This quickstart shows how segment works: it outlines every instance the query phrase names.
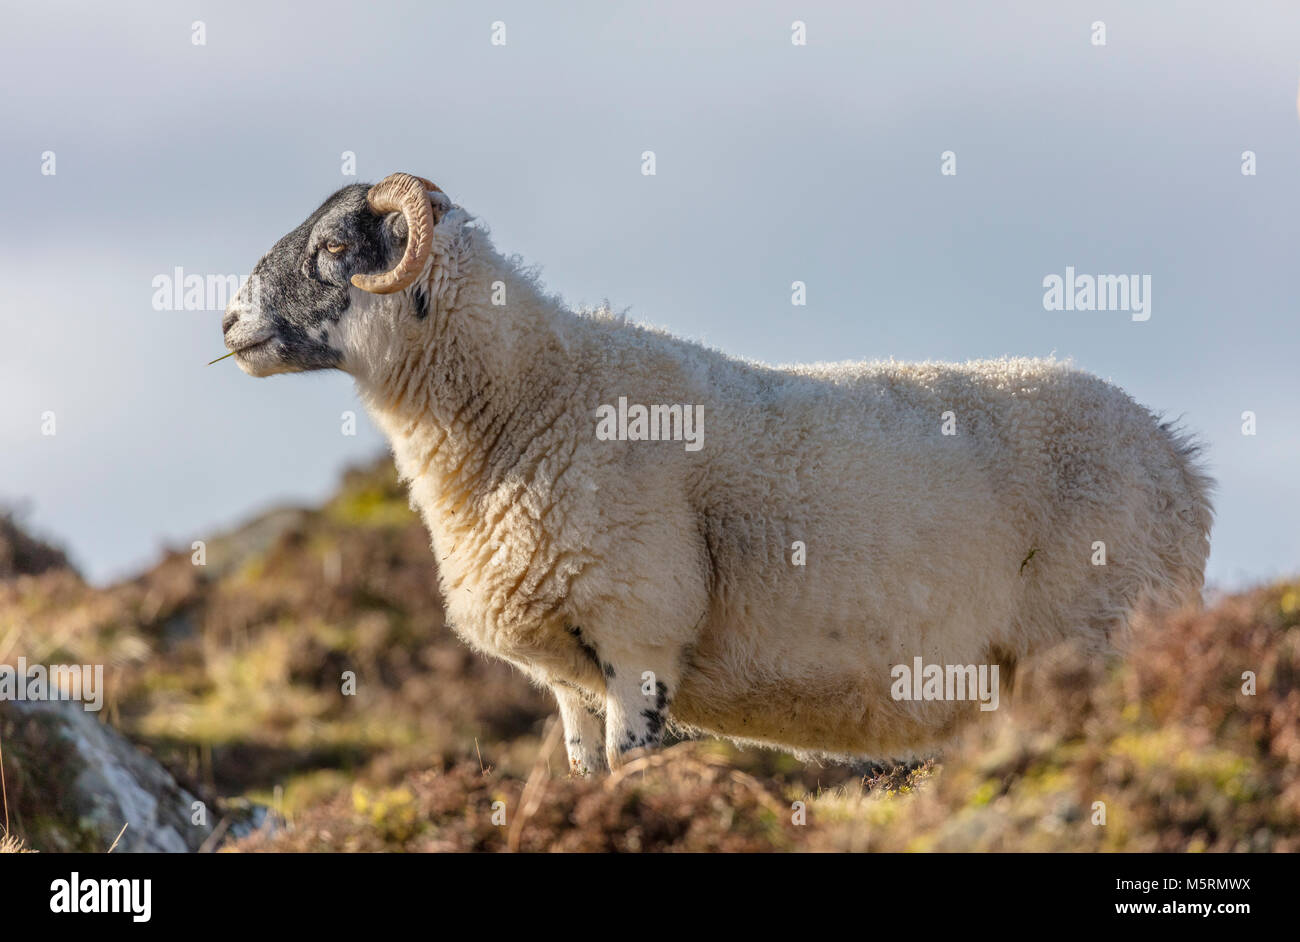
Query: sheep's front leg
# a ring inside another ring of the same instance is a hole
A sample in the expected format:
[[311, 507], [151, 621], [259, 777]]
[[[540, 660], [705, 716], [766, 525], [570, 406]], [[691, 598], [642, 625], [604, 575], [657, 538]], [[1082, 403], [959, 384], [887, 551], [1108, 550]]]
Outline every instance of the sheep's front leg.
[[668, 707], [677, 683], [676, 671], [661, 658], [632, 656], [606, 663], [606, 712], [605, 749], [610, 768], [616, 768], [622, 764], [625, 755], [635, 750], [657, 748], [662, 742], [668, 717]]
[[605, 762], [602, 746], [604, 738], [600, 717], [591, 709], [577, 690], [570, 686], [557, 683], [551, 687], [558, 704], [564, 729], [565, 739], [571, 774], [585, 775], [604, 770]]

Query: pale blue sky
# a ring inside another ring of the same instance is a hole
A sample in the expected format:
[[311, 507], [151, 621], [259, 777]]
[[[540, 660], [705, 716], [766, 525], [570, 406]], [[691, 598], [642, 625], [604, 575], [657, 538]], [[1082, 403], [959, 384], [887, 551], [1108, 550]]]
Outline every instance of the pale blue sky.
[[[218, 312], [155, 312], [151, 279], [162, 272], [242, 273], [338, 186], [401, 169], [426, 175], [490, 225], [499, 246], [541, 264], [547, 284], [575, 303], [601, 301], [729, 352], [775, 362], [853, 358], [958, 359], [1008, 354], [1068, 356], [1201, 433], [1220, 484], [1210, 579], [1228, 587], [1300, 570], [1300, 390], [1295, 237], [1300, 191], [1300, 5], [1293, 3], [999, 3], [835, 4], [831, 3], [335, 3], [9, 4], [0, 41], [0, 168], [8, 185], [0, 243], [0, 501], [29, 501], [32, 527], [64, 544], [92, 579], [114, 579], [279, 501], [314, 502], [331, 492], [341, 468], [384, 449], [365, 417], [355, 438], [340, 435], [340, 412], [360, 408], [346, 376], [324, 374], [251, 380], [230, 363], [203, 366], [222, 351]], [[1070, 265], [1082, 272], [1151, 274], [1152, 319], [1134, 324], [1125, 313], [1045, 312], [1041, 279]], [[807, 282], [808, 306], [790, 306], [790, 283]], [[791, 21], [807, 22], [808, 46], [790, 45]], [[939, 175], [942, 151], [957, 153], [957, 177]], [[342, 151], [357, 153], [358, 178], [340, 174]], [[1240, 435], [1242, 411], [1258, 413], [1258, 435]], [[1258, 154], [1258, 176], [1240, 174], [1242, 151]], [[640, 154], [656, 151], [657, 176], [640, 175]], [[490, 45], [493, 20], [506, 22], [507, 46]], [[1090, 44], [1093, 21], [1106, 22], [1107, 46]], [[40, 175], [45, 150], [57, 153], [57, 176]], [[205, 21], [207, 46], [190, 44], [194, 19]], [[41, 436], [43, 412], [56, 413], [57, 436]]]

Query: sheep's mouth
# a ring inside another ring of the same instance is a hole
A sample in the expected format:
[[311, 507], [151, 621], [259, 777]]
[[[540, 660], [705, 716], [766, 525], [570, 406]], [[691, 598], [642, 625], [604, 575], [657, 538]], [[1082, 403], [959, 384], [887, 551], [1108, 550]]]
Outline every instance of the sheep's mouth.
[[252, 376], [265, 376], [289, 370], [274, 353], [278, 337], [273, 335], [238, 348], [234, 352], [234, 358], [241, 370]]
[[234, 354], [237, 359], [246, 355], [250, 352], [264, 347], [273, 341], [275, 337], [268, 337], [264, 339], [241, 347], [233, 351]]

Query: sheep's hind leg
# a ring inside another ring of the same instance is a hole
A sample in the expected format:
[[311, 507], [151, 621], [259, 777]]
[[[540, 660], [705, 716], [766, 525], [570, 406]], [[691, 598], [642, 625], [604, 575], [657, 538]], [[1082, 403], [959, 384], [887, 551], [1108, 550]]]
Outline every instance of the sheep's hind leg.
[[586, 775], [603, 770], [606, 764], [602, 747], [604, 736], [600, 717], [584, 700], [579, 691], [568, 685], [557, 683], [551, 686], [557, 701], [564, 729], [565, 739], [571, 774]]
[[621, 765], [626, 755], [635, 750], [657, 748], [662, 742], [668, 717], [668, 707], [677, 685], [676, 672], [659, 658], [644, 658], [645, 663], [638, 663], [636, 656], [606, 663], [606, 718], [605, 741], [606, 756], [612, 769]]

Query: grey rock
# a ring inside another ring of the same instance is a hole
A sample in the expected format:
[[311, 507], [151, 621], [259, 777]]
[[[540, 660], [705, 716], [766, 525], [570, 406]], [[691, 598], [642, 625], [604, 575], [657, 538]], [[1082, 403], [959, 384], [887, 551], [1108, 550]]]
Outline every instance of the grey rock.
[[[127, 738], [73, 701], [17, 701], [0, 703], [0, 713], [11, 711], [10, 735], [16, 734], [19, 742], [5, 742], [7, 763], [14, 748], [26, 745], [26, 761], [47, 763], [58, 770], [58, 795], [50, 795], [50, 802], [82, 845], [107, 851], [125, 823], [127, 827], [113, 852], [190, 852], [211, 848], [233, 830], [228, 820], [215, 842], [208, 840], [223, 815], [208, 807], [203, 825], [191, 824], [198, 798], [179, 785], [162, 765], [138, 749]], [[241, 819], [254, 817], [252, 809], [239, 814], [234, 833], [244, 833], [249, 827]]]

